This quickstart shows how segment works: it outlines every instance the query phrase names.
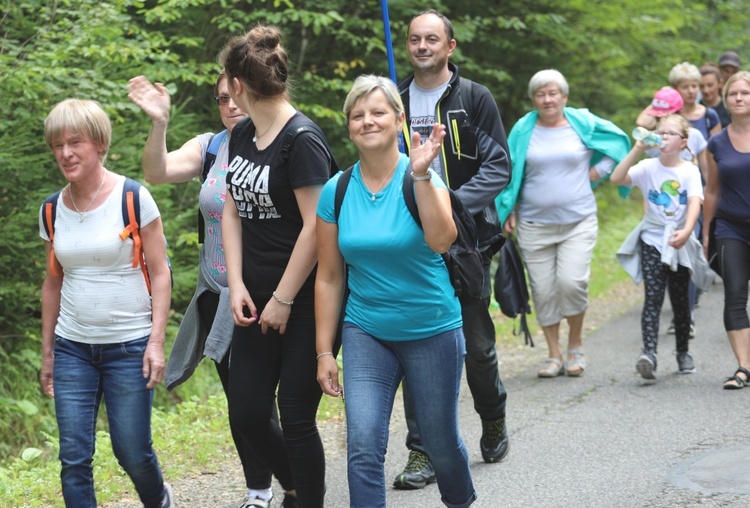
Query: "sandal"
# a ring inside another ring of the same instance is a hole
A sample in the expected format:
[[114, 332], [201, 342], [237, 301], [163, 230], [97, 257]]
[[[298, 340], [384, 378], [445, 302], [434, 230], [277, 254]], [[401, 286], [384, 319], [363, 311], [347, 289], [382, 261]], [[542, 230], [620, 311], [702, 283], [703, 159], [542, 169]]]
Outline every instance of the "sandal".
[[[730, 390], [740, 389], [750, 385], [750, 371], [743, 367], [739, 367], [734, 374], [735, 375], [729, 377], [724, 380], [723, 388], [726, 389], [732, 389]], [[744, 374], [746, 379], [743, 380], [738, 374]]]
[[538, 371], [538, 377], [543, 378], [551, 378], [559, 376], [564, 374], [563, 362], [559, 359], [555, 358], [547, 358], [544, 363], [544, 367]]
[[586, 366], [586, 362], [583, 349], [568, 349], [566, 355], [569, 356], [573, 356], [573, 360], [567, 360], [565, 367], [565, 372], [568, 377], [577, 377], [582, 375]]

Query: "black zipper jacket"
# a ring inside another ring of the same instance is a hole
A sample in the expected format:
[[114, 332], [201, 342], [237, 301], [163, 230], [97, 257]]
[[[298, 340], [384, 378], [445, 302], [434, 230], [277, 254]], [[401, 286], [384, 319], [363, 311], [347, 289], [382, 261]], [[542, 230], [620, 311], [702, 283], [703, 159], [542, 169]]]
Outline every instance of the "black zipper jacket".
[[[491, 93], [486, 87], [459, 76], [458, 67], [449, 62], [448, 66], [452, 76], [446, 91], [436, 105], [435, 118], [446, 127], [446, 137], [440, 153], [447, 186], [453, 189], [463, 204], [474, 216], [477, 223], [480, 247], [490, 247], [493, 252], [501, 245], [492, 245], [501, 230], [494, 199], [510, 182], [511, 165], [504, 126], [496, 103]], [[406, 149], [409, 154], [411, 141], [410, 128], [411, 117], [410, 113], [409, 86], [414, 78], [413, 72], [399, 84], [399, 91], [406, 111], [406, 121], [404, 125], [404, 136]]]

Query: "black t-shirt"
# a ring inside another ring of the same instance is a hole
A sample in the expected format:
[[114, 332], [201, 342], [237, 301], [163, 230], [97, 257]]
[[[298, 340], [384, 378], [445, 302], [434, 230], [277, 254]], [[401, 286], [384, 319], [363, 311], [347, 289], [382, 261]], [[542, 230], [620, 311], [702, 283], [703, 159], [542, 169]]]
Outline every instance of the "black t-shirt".
[[[294, 190], [308, 186], [323, 185], [329, 178], [331, 157], [323, 141], [313, 132], [303, 132], [296, 137], [287, 161], [282, 163], [281, 150], [288, 125], [303, 114], [297, 112], [268, 147], [258, 150], [252, 139], [255, 132], [254, 126], [249, 122], [234, 129], [230, 148], [227, 178], [227, 189], [236, 204], [242, 225], [243, 263], [243, 281], [257, 305], [262, 305], [276, 288], [286, 268], [303, 224]], [[301, 302], [312, 301], [315, 273], [314, 269], [294, 299]]]

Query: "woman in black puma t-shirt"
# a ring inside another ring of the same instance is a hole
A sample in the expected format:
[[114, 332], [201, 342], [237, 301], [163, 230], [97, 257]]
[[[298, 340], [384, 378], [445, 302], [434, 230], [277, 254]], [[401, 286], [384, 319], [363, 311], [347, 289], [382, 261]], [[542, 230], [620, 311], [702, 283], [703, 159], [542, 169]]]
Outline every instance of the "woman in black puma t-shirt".
[[[287, 54], [280, 44], [281, 34], [277, 28], [258, 25], [246, 34], [229, 42], [219, 57], [229, 79], [229, 95], [251, 119], [235, 126], [230, 146], [226, 201], [222, 227], [232, 310], [235, 326], [232, 342], [229, 396], [230, 418], [256, 453], [263, 459], [284, 486], [293, 480], [295, 491], [286, 491], [285, 506], [323, 507], [324, 489], [325, 460], [315, 421], [321, 391], [316, 378], [314, 300], [316, 253], [315, 223], [317, 201], [323, 185], [328, 180], [331, 156], [323, 140], [311, 131], [297, 135], [287, 158], [281, 154], [287, 131], [304, 117], [289, 102]], [[270, 418], [276, 392], [282, 430], [281, 434]]]

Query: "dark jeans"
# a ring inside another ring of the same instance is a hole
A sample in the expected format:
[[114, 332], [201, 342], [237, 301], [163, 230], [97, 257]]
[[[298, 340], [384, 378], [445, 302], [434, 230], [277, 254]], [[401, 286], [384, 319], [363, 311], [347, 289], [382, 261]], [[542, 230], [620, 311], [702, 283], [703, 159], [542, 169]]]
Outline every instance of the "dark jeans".
[[727, 331], [739, 330], [750, 328], [750, 322], [747, 311], [748, 293], [748, 282], [750, 278], [750, 245], [739, 240], [727, 238], [717, 238], [717, 251], [719, 262], [719, 273], [723, 279], [725, 299], [724, 306], [724, 326]]
[[656, 247], [641, 242], [641, 257], [645, 296], [641, 319], [642, 333], [644, 351], [649, 353], [656, 354], [658, 341], [660, 315], [665, 295], [665, 289], [668, 291], [674, 315], [676, 349], [678, 353], [688, 352], [688, 347], [690, 323], [690, 312], [688, 290], [690, 276], [689, 269], [679, 264], [677, 272], [672, 272], [668, 266], [661, 262], [661, 254]]
[[[232, 423], [230, 418], [229, 424], [232, 437], [243, 468], [247, 489], [263, 490], [271, 487], [271, 471], [249, 447], [244, 442], [239, 432]], [[206, 334], [210, 330], [214, 320], [219, 300], [219, 295], [210, 291], [206, 291], [198, 299], [198, 309]], [[214, 362], [225, 394], [228, 398], [229, 390], [229, 371], [231, 348], [220, 363]], [[274, 405], [271, 417], [278, 426], [278, 414]]]
[[[467, 353], [465, 359], [467, 381], [473, 398], [475, 410], [483, 420], [494, 420], [505, 418], [507, 394], [499, 374], [497, 353], [495, 348], [496, 340], [494, 324], [489, 312], [489, 305], [491, 288], [490, 269], [489, 264], [485, 269], [483, 294], [485, 297], [481, 303], [462, 308], [463, 328]], [[406, 383], [402, 383], [405, 414], [408, 430], [406, 445], [410, 450], [425, 451], [421, 441], [411, 405], [410, 394]]]
[[[294, 303], [284, 335], [270, 328], [264, 336], [258, 323], [245, 327], [235, 326], [231, 348], [231, 367], [229, 373], [229, 401], [230, 419], [244, 440], [272, 471], [286, 491], [293, 487], [297, 492], [299, 507], [322, 507], [325, 491], [325, 461], [323, 448], [316, 424], [316, 412], [322, 393], [317, 378], [314, 307], [312, 303]], [[281, 430], [271, 417], [276, 400], [277, 389]], [[258, 313], [262, 313], [263, 308], [259, 306]]]

